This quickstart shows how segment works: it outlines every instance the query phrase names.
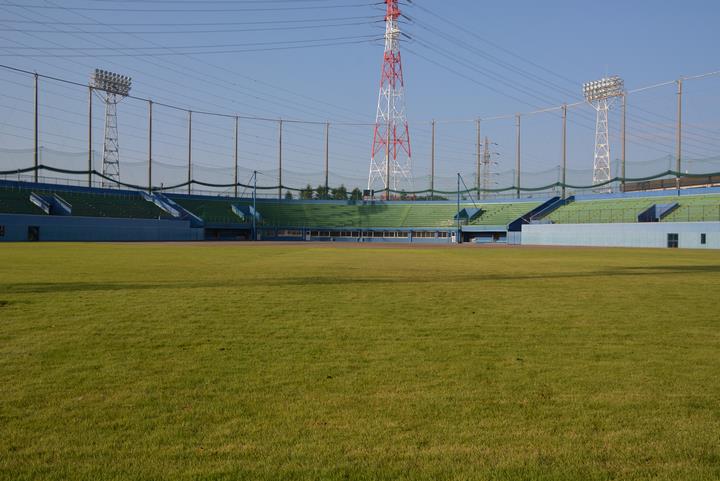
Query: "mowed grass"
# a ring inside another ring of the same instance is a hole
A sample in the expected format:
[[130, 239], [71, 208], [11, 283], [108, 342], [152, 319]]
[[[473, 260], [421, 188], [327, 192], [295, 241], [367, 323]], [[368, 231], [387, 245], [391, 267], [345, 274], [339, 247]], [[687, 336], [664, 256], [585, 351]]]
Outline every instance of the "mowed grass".
[[562, 249], [410, 248], [342, 248], [327, 246], [25, 244], [0, 246], [0, 479], [7, 480], [568, 480], [720, 480], [720, 253], [708, 251]]

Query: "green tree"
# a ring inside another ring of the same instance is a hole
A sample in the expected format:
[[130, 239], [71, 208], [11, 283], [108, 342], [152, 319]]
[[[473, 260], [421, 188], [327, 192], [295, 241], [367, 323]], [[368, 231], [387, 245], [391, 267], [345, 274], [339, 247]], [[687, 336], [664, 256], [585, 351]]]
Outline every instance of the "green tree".
[[285, 199], [288, 200], [292, 200], [293, 198], [293, 193], [290, 191], [286, 191], [285, 195]]
[[328, 197], [328, 190], [324, 185], [320, 185], [315, 189], [316, 195], [316, 199], [322, 200], [323, 199], [327, 199]]
[[363, 191], [359, 188], [357, 187], [352, 190], [351, 196], [351, 200], [362, 200], [363, 196]]
[[347, 188], [342, 184], [337, 188], [332, 189], [332, 198], [336, 200], [347, 200], [348, 192], [347, 193]]
[[309, 200], [313, 199], [313, 190], [312, 185], [308, 184], [305, 189], [301, 190], [300, 194], [300, 198], [303, 200]]

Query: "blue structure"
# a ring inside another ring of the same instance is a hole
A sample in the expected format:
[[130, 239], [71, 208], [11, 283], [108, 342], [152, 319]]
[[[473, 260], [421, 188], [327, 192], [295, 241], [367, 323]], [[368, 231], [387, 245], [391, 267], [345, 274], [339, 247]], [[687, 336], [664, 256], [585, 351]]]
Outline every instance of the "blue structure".
[[203, 240], [204, 234], [203, 229], [192, 228], [189, 221], [182, 221], [159, 219], [129, 219], [30, 215], [0, 214], [0, 241], [12, 242], [33, 241], [194, 241]]
[[[702, 197], [702, 202], [715, 202], [720, 217], [720, 188], [687, 189], [670, 198], [677, 191], [640, 194], [615, 194], [566, 198], [554, 197], [540, 201], [482, 201], [480, 205], [448, 201], [422, 201], [418, 202], [265, 200], [139, 192], [134, 190], [104, 189], [6, 181], [0, 181], [0, 241], [190, 241], [213, 240], [312, 241], [366, 243], [447, 243], [462, 242], [537, 245], [569, 245], [653, 247], [671, 246], [705, 248], [720, 248], [720, 218], [715, 222], [678, 222], [676, 212]], [[620, 223], [574, 224], [556, 215], [576, 206], [578, 201], [591, 205], [608, 205], [607, 200], [639, 198], [642, 207]], [[717, 220], [706, 216], [688, 220]], [[696, 195], [694, 200], [684, 196]]]
[[669, 248], [720, 249], [720, 222], [683, 222], [661, 223], [612, 224], [532, 224], [523, 226], [521, 241], [522, 245], [616, 247]]

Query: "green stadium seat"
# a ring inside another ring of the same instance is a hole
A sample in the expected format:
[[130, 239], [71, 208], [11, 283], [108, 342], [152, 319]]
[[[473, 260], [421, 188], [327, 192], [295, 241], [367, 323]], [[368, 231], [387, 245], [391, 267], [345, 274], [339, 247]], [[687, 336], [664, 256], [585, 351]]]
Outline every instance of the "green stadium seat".
[[589, 223], [635, 223], [641, 213], [656, 204], [678, 203], [679, 207], [665, 217], [662, 222], [720, 221], [720, 195], [714, 194], [698, 194], [700, 195], [643, 197], [620, 199], [597, 199], [576, 201], [561, 207], [548, 215], [543, 219], [562, 224]]
[[11, 188], [3, 187], [0, 191], [0, 212], [6, 213], [29, 214], [45, 214], [42, 210], [34, 205], [29, 199], [32, 192], [42, 195], [55, 195], [72, 206], [72, 216], [123, 218], [166, 219], [171, 219], [172, 217], [154, 204], [147, 201], [139, 193], [131, 192], [108, 193], [38, 189]]
[[30, 201], [30, 197], [31, 191], [29, 190], [5, 187], [0, 187], [0, 213], [20, 214], [39, 215], [45, 215], [45, 212]]

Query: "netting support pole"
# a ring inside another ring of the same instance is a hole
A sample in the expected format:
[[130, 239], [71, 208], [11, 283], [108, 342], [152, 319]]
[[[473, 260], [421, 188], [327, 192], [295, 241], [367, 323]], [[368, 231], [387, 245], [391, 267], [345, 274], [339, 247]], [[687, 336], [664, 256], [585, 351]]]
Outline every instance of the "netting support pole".
[[461, 227], [460, 214], [460, 182], [461, 178], [460, 173], [457, 173], [457, 210], [456, 217], [457, 221], [456, 234], [456, 244], [460, 244]]
[[[257, 191], [257, 171], [253, 171], [253, 201], [252, 234], [252, 240], [257, 242], [257, 231], [256, 227], [257, 213], [256, 207]], [[237, 189], [237, 182], [236, 187]]]
[[565, 199], [566, 198], [567, 164], [567, 106], [565, 103], [562, 107], [562, 177], [561, 175], [562, 183], [562, 198]]
[[325, 139], [324, 161], [325, 193], [327, 199], [329, 195], [329, 134], [330, 124], [328, 121], [325, 125]]
[[39, 172], [39, 102], [39, 76], [36, 72], [34, 75], [34, 168], [35, 166], [34, 175], [34, 182], [38, 184]]
[[481, 180], [481, 120], [477, 118], [476, 123], [476, 194], [478, 199], [480, 198]]
[[234, 147], [234, 197], [237, 198], [238, 196], [238, 185], [239, 181], [238, 162], [238, 147], [239, 125], [239, 118], [237, 115], [235, 118], [235, 124]]
[[683, 106], [682, 102], [683, 92], [683, 80], [682, 78], [677, 81], [678, 90], [677, 88], [677, 120], [676, 143], [676, 187], [679, 196], [680, 190], [680, 177], [682, 166], [682, 113]]
[[390, 188], [391, 166], [391, 154], [390, 150], [391, 140], [391, 126], [389, 121], [387, 127], [386, 150], [386, 185], [385, 200], [388, 201], [390, 200]]
[[626, 164], [626, 127], [627, 105], [627, 92], [623, 92], [622, 98], [621, 139], [621, 192], [625, 192]]
[[192, 112], [190, 109], [188, 112], [188, 165], [187, 180], [188, 184], [187, 189], [188, 195], [190, 195], [192, 191]]
[[152, 120], [153, 110], [153, 102], [150, 100], [148, 100], [148, 162], [148, 192], [152, 194], [152, 132], [153, 124]]
[[93, 105], [93, 87], [88, 85], [88, 93], [89, 91], [88, 100], [88, 187], [92, 187], [93, 154], [92, 145], [92, 127]]
[[279, 171], [278, 176], [278, 199], [282, 200], [282, 160], [283, 154], [282, 142], [283, 132], [283, 121], [279, 119], [279, 132], [278, 155], [278, 167]]
[[434, 119], [431, 124], [431, 168], [430, 191], [430, 200], [434, 200], [435, 173], [435, 142], [436, 122]]
[[515, 181], [517, 198], [519, 199], [521, 195], [521, 133], [521, 115], [517, 113], [516, 118], [516, 177]]

